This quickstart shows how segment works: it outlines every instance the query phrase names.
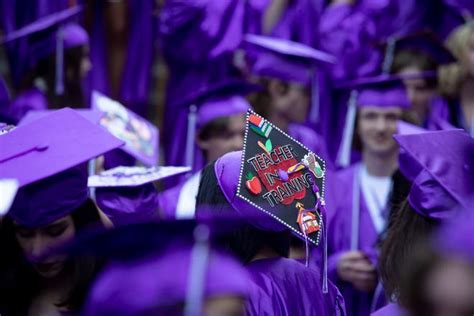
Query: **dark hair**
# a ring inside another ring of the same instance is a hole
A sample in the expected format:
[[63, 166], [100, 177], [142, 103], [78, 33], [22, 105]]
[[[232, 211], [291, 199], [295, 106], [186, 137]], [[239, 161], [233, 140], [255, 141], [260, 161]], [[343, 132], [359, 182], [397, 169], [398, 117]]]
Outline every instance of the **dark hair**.
[[[395, 54], [393, 63], [391, 68], [391, 72], [396, 74], [408, 67], [417, 67], [421, 72], [428, 71], [436, 71], [438, 66], [436, 62], [432, 57], [425, 53], [421, 51], [412, 49], [403, 49]], [[437, 81], [436, 77], [425, 79], [427, 86], [433, 89], [437, 87]]]
[[[3, 221], [0, 235], [3, 255], [1, 263], [0, 290], [0, 312], [4, 315], [23, 315], [27, 310], [30, 305], [32, 300], [40, 289], [40, 277], [32, 268], [25, 258], [19, 245], [16, 240], [14, 226], [12, 219], [7, 216]], [[83, 257], [67, 261], [65, 268], [70, 269], [72, 276], [72, 285], [71, 290], [65, 299], [57, 305], [73, 311], [79, 311], [85, 298], [91, 281], [101, 264], [96, 258], [90, 257]], [[76, 230], [76, 234], [91, 226], [101, 226], [99, 213], [92, 200], [87, 199], [84, 203], [72, 212], [71, 214]]]
[[48, 90], [46, 91], [49, 108], [56, 109], [68, 106], [74, 108], [85, 108], [86, 106], [81, 84], [81, 63], [84, 56], [84, 46], [79, 46], [77, 47], [69, 48], [64, 50], [64, 63], [63, 67], [64, 75], [64, 95], [55, 95], [56, 63], [56, 55], [54, 54], [47, 56], [39, 61], [34, 69], [27, 74], [21, 85], [21, 89], [28, 89], [32, 87], [35, 79], [39, 77], [44, 79]]
[[400, 285], [400, 278], [408, 257], [414, 252], [416, 243], [428, 237], [435, 227], [437, 227], [438, 222], [434, 220], [420, 215], [413, 210], [406, 199], [402, 204], [400, 210], [395, 213], [391, 218], [391, 222], [385, 239], [381, 244], [381, 250], [379, 260], [379, 271], [387, 297], [398, 297]]
[[282, 92], [285, 93], [288, 91], [289, 87], [288, 83], [276, 79], [262, 78], [257, 82], [263, 87], [263, 89], [250, 95], [249, 97], [249, 101], [256, 113], [257, 113], [263, 117], [268, 117], [269, 114], [272, 107], [271, 101], [271, 97], [269, 91], [270, 82], [273, 80], [277, 80], [279, 84], [282, 88]]
[[228, 129], [229, 121], [229, 117], [220, 117], [213, 120], [206, 124], [199, 130], [198, 134], [198, 138], [205, 141], [218, 136], [225, 134], [225, 133]]
[[[220, 246], [232, 252], [245, 264], [249, 263], [258, 253], [261, 250], [267, 247], [283, 257], [288, 257], [289, 253], [290, 235], [286, 232], [272, 232], [260, 230], [254, 227], [250, 224], [242, 224], [229, 233], [227, 237], [222, 238], [219, 242]], [[214, 169], [215, 161], [204, 168], [201, 177], [196, 204], [196, 212], [200, 212], [202, 207], [211, 206], [213, 213], [235, 212], [227, 201], [218, 184]]]

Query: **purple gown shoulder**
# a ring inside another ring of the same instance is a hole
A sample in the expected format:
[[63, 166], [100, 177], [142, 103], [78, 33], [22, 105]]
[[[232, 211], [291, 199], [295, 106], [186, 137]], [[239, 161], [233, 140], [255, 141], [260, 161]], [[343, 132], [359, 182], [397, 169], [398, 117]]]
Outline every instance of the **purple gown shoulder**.
[[306, 267], [296, 260], [285, 258], [274, 258], [257, 260], [247, 265], [247, 269], [250, 274], [254, 284], [247, 307], [247, 311], [248, 315], [305, 315], [309, 316], [314, 315], [345, 315], [343, 299], [336, 287], [330, 283], [329, 294], [323, 294], [321, 288], [321, 277], [318, 271], [314, 269]]

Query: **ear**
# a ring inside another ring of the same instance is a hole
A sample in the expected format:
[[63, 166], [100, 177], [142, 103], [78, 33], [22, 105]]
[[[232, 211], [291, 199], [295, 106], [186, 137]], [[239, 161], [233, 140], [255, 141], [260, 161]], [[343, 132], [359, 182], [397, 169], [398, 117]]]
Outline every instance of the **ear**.
[[280, 80], [276, 79], [271, 79], [269, 82], [268, 86], [268, 90], [269, 94], [272, 98], [277, 98], [283, 96], [285, 93], [285, 89], [284, 85]]

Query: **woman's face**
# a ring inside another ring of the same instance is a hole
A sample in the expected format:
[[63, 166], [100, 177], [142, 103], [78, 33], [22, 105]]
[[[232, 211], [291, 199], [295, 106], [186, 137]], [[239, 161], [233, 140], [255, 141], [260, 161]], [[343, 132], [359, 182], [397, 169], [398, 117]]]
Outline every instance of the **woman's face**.
[[15, 237], [23, 253], [34, 269], [42, 278], [53, 278], [59, 274], [63, 269], [67, 258], [65, 255], [56, 255], [44, 257], [45, 255], [59, 245], [64, 243], [70, 240], [74, 237], [76, 232], [74, 223], [70, 214], [40, 228], [27, 228], [15, 224]]
[[308, 114], [308, 110], [310, 102], [309, 93], [303, 85], [296, 83], [289, 83], [285, 85], [276, 80], [278, 86], [279, 85], [271, 95], [273, 96], [272, 105], [279, 114], [287, 118], [290, 123], [304, 123]]

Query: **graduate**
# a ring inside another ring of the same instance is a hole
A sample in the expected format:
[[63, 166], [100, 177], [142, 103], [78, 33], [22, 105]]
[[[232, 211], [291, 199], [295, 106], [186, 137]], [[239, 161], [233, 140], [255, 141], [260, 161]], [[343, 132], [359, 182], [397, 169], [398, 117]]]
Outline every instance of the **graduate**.
[[389, 199], [392, 188], [392, 176], [398, 167], [398, 146], [391, 136], [397, 132], [397, 122], [404, 116], [404, 111], [410, 107], [404, 86], [398, 77], [380, 76], [348, 82], [346, 86], [353, 88], [348, 112], [358, 115], [347, 118], [344, 137], [338, 157], [348, 161], [352, 142], [361, 152], [361, 161], [337, 172], [336, 179], [328, 190], [341, 192], [335, 201], [328, 200], [327, 204], [332, 206], [332, 210], [329, 214], [329, 224], [332, 228], [328, 240], [329, 261], [328, 269], [331, 279], [337, 284], [345, 298], [347, 312], [352, 315], [367, 315], [370, 311], [377, 281], [376, 262], [377, 257], [375, 248], [379, 236], [385, 228], [388, 217]]
[[455, 126], [463, 129], [473, 136], [474, 134], [474, 123], [473, 125], [474, 112], [472, 88], [474, 82], [473, 78], [474, 74], [474, 59], [470, 50], [472, 43], [474, 43], [474, 28], [472, 24], [468, 22], [457, 27], [450, 35], [446, 41], [447, 47], [458, 61], [440, 68], [440, 88], [442, 93], [447, 97], [449, 109], [449, 122]]
[[1, 136], [0, 178], [17, 178], [20, 188], [10, 210], [3, 220], [1, 235], [4, 256], [2, 258], [0, 307], [2, 315], [59, 315], [63, 312], [77, 315], [83, 301], [87, 287], [97, 268], [97, 263], [94, 259], [80, 260], [71, 260], [67, 256], [50, 254], [55, 247], [71, 240], [86, 227], [93, 225], [101, 225], [99, 213], [89, 196], [87, 185], [87, 161], [106, 152], [122, 146], [122, 142], [68, 108], [53, 113]]
[[446, 315], [460, 316], [474, 313], [474, 256], [474, 246], [472, 240], [472, 232], [474, 228], [474, 218], [470, 209], [465, 211], [470, 212], [460, 216], [445, 224], [424, 244], [407, 264], [402, 280], [401, 291], [407, 310], [410, 315]]
[[[234, 83], [228, 86], [224, 86], [216, 90], [209, 90], [202, 100], [197, 102], [196, 133], [195, 137], [199, 155], [204, 159], [204, 165], [215, 160], [221, 156], [229, 152], [242, 149], [243, 145], [243, 138], [245, 126], [245, 112], [250, 109], [250, 105], [244, 97], [238, 94], [241, 88], [248, 85], [243, 82], [236, 84]], [[197, 195], [201, 173], [200, 168], [198, 171], [193, 174], [183, 182], [165, 191], [160, 194], [160, 209], [164, 218], [194, 218], [195, 198]], [[184, 150], [183, 154], [195, 151], [194, 141], [191, 139], [191, 147]]]
[[407, 90], [407, 94], [414, 113], [414, 118], [418, 124], [424, 128], [432, 130], [441, 129], [444, 121], [449, 120], [449, 109], [444, 99], [442, 99], [437, 90], [438, 86], [437, 73], [439, 66], [448, 64], [454, 62], [455, 58], [443, 44], [438, 36], [430, 31], [421, 31], [401, 37], [392, 37], [384, 46], [385, 54], [382, 67], [384, 71], [401, 76], [406, 76], [403, 82]]
[[[89, 293], [82, 315], [121, 315], [128, 316], [153, 315], [245, 315], [244, 305], [251, 287], [248, 274], [235, 258], [215, 244], [215, 239], [226, 233], [226, 227], [231, 227], [229, 220], [211, 222], [181, 221], [170, 221], [137, 223], [123, 226], [106, 231], [94, 231], [81, 236], [71, 245], [67, 246], [64, 252], [74, 257], [101, 256], [109, 260], [96, 279]], [[232, 227], [239, 224], [233, 220]]]
[[88, 35], [84, 29], [74, 21], [77, 16], [81, 11], [81, 7], [78, 6], [50, 14], [41, 18], [34, 22], [19, 29], [6, 34], [2, 42], [8, 44], [12, 42], [18, 46], [19, 51], [14, 63], [11, 63], [12, 71], [21, 71], [22, 78], [16, 85], [16, 96], [9, 105], [1, 109], [2, 115], [8, 119], [14, 124], [18, 123], [29, 110], [42, 110], [50, 108], [61, 108], [65, 106], [76, 108], [84, 108], [87, 104], [82, 93], [81, 81], [90, 69], [91, 65], [88, 58], [89, 40]]
[[[416, 252], [416, 244], [429, 236], [440, 224], [461, 214], [463, 210], [470, 210], [474, 204], [473, 188], [470, 184], [474, 175], [472, 169], [473, 163], [471, 158], [474, 151], [474, 143], [466, 132], [459, 130], [448, 130], [405, 135], [395, 135], [401, 149], [400, 159], [400, 169], [405, 176], [413, 182], [408, 196], [401, 208], [393, 218], [385, 239], [382, 244], [379, 262], [379, 268], [386, 295], [392, 303], [374, 313], [377, 315], [400, 315], [400, 306], [404, 306], [405, 302], [400, 292], [400, 284], [404, 269], [407, 268], [408, 258]], [[449, 153], [440, 152], [438, 148], [449, 148]], [[448, 240], [451, 236], [445, 236]]]
[[335, 63], [335, 58], [321, 51], [316, 50], [308, 46], [294, 42], [271, 37], [251, 35], [246, 35], [244, 45], [251, 74], [256, 77], [264, 89], [251, 98], [253, 107], [258, 113], [272, 122], [281, 129], [328, 161], [325, 140], [315, 132], [320, 111], [329, 108], [327, 104], [320, 104], [321, 100], [318, 90], [317, 83], [318, 74], [317, 69], [321, 65]]
[[[325, 276], [324, 265], [314, 269], [288, 257], [289, 253], [290, 231], [306, 242], [308, 257], [310, 248], [325, 240], [324, 186], [325, 166], [323, 160], [269, 122], [250, 110], [247, 115], [246, 140], [243, 152], [234, 152], [226, 154], [203, 170], [197, 201], [196, 211], [198, 216], [230, 216], [235, 213], [247, 221], [247, 225], [235, 229], [229, 238], [221, 243], [238, 256], [251, 275], [255, 288], [250, 295], [246, 309], [248, 315], [345, 315], [342, 298], [337, 289]], [[255, 218], [259, 213], [263, 216]]]

